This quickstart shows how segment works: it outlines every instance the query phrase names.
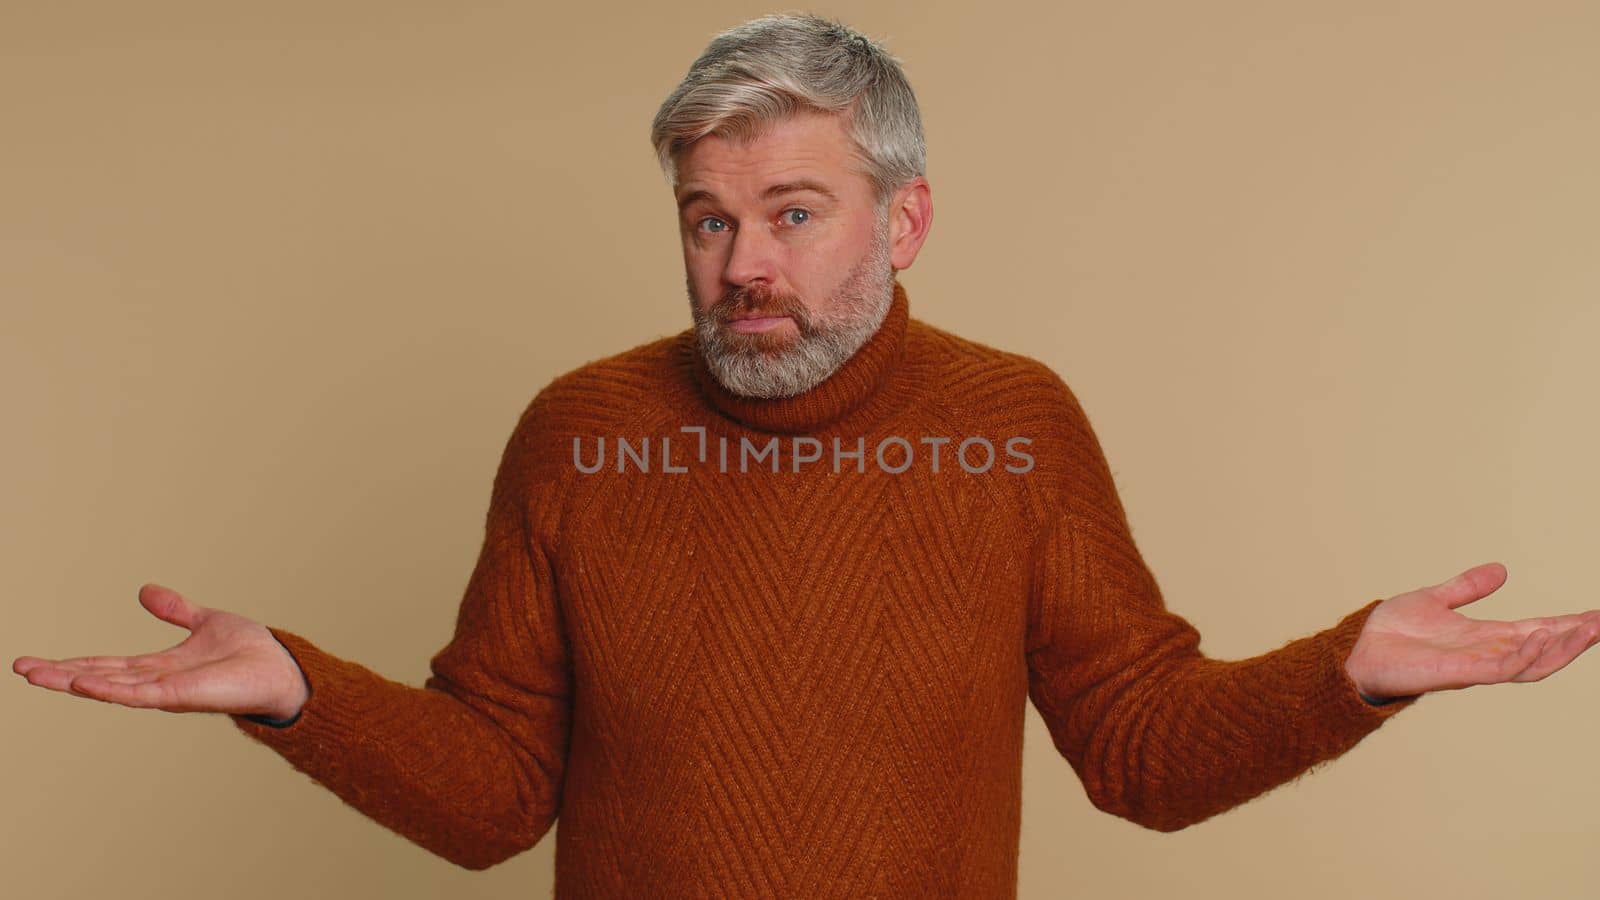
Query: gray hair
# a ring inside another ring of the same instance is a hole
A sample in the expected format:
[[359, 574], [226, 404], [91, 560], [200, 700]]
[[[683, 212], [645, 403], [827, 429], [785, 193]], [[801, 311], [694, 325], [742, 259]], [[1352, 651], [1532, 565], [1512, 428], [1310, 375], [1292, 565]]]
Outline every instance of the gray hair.
[[840, 114], [882, 212], [895, 190], [925, 172], [925, 144], [917, 101], [897, 59], [874, 42], [840, 22], [816, 15], [766, 15], [717, 34], [659, 109], [652, 123], [651, 139], [663, 170], [674, 189], [678, 185], [677, 160], [684, 149], [707, 135], [716, 134], [740, 141], [756, 137], [765, 125], [807, 111]]

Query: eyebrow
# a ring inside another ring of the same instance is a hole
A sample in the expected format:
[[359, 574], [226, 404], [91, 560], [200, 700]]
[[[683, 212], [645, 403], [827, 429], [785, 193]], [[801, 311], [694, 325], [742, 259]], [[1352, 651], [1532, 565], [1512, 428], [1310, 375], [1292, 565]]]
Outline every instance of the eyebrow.
[[[797, 179], [797, 180], [771, 185], [762, 191], [760, 199], [767, 200], [777, 196], [805, 191], [818, 193], [832, 201], [837, 202], [838, 198], [836, 194], [820, 182], [810, 179]], [[678, 201], [678, 210], [682, 211], [692, 204], [701, 200], [715, 201], [715, 195], [708, 190], [698, 189], [683, 195]]]

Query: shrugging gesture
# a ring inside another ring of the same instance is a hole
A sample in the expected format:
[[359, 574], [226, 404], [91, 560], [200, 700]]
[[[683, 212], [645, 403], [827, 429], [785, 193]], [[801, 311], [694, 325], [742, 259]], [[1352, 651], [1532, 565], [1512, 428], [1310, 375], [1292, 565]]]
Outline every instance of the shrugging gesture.
[[24, 656], [14, 661], [12, 669], [34, 685], [129, 707], [155, 708], [173, 712], [216, 712], [287, 719], [295, 715], [309, 696], [309, 688], [296, 662], [265, 626], [237, 614], [193, 604], [176, 591], [156, 584], [145, 584], [138, 593], [140, 603], [158, 618], [191, 631], [179, 644], [159, 652], [133, 656], [94, 656], [55, 660]]
[[1346, 663], [1346, 669], [1362, 693], [1375, 698], [1400, 697], [1483, 684], [1539, 681], [1564, 667], [1600, 639], [1600, 608], [1572, 614], [1507, 621], [1473, 619], [1459, 612], [1458, 608], [1489, 595], [1506, 583], [1506, 567], [1492, 562], [1475, 566], [1441, 583], [1391, 597], [1373, 609]]

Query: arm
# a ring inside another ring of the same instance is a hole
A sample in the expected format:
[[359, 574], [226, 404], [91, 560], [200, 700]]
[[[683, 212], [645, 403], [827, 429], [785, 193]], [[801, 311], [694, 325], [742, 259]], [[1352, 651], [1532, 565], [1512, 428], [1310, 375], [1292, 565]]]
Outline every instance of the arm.
[[1247, 660], [1220, 661], [1202, 655], [1193, 625], [1165, 608], [1158, 587], [1123, 530], [1069, 515], [1049, 529], [1038, 545], [1035, 591], [1037, 617], [1029, 631], [1030, 695], [1048, 727], [1057, 748], [1077, 772], [1094, 806], [1150, 828], [1172, 832], [1230, 809], [1342, 753], [1417, 698], [1399, 698], [1377, 706], [1362, 699], [1343, 666], [1376, 600], [1348, 615], [1334, 627]]
[[526, 432], [537, 401], [512, 435], [496, 476], [482, 548], [460, 605], [453, 639], [430, 661], [431, 675], [421, 689], [388, 680], [361, 666], [329, 654], [294, 632], [269, 629], [300, 665], [311, 693], [296, 717], [276, 727], [264, 717], [231, 716], [236, 725], [366, 815], [434, 853], [468, 869], [488, 868], [534, 845], [550, 828], [558, 814], [569, 733], [571, 692], [569, 661], [550, 560], [548, 517], [539, 501], [553, 492], [533, 483], [525, 456]]
[[1047, 725], [1056, 747], [1074, 768], [1094, 806], [1155, 830], [1174, 831], [1230, 809], [1347, 751], [1383, 722], [1415, 702], [1416, 696], [1365, 699], [1344, 666], [1366, 620], [1380, 601], [1369, 602], [1330, 628], [1247, 660], [1211, 660], [1199, 651], [1200, 635], [1189, 622], [1167, 609], [1157, 583], [1136, 546], [1104, 455], [1086, 416], [1065, 384], [1052, 375], [1051, 418], [1063, 465], [1031, 554], [1032, 576], [1027, 638], [1030, 696]]

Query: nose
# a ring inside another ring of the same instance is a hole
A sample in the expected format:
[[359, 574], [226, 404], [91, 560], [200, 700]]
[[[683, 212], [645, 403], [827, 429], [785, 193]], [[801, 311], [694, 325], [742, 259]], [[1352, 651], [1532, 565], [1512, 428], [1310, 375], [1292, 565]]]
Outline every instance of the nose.
[[757, 281], [764, 281], [769, 285], [775, 284], [778, 243], [775, 237], [758, 228], [742, 228], [735, 233], [724, 268], [723, 276], [725, 281], [734, 286], [744, 286]]

